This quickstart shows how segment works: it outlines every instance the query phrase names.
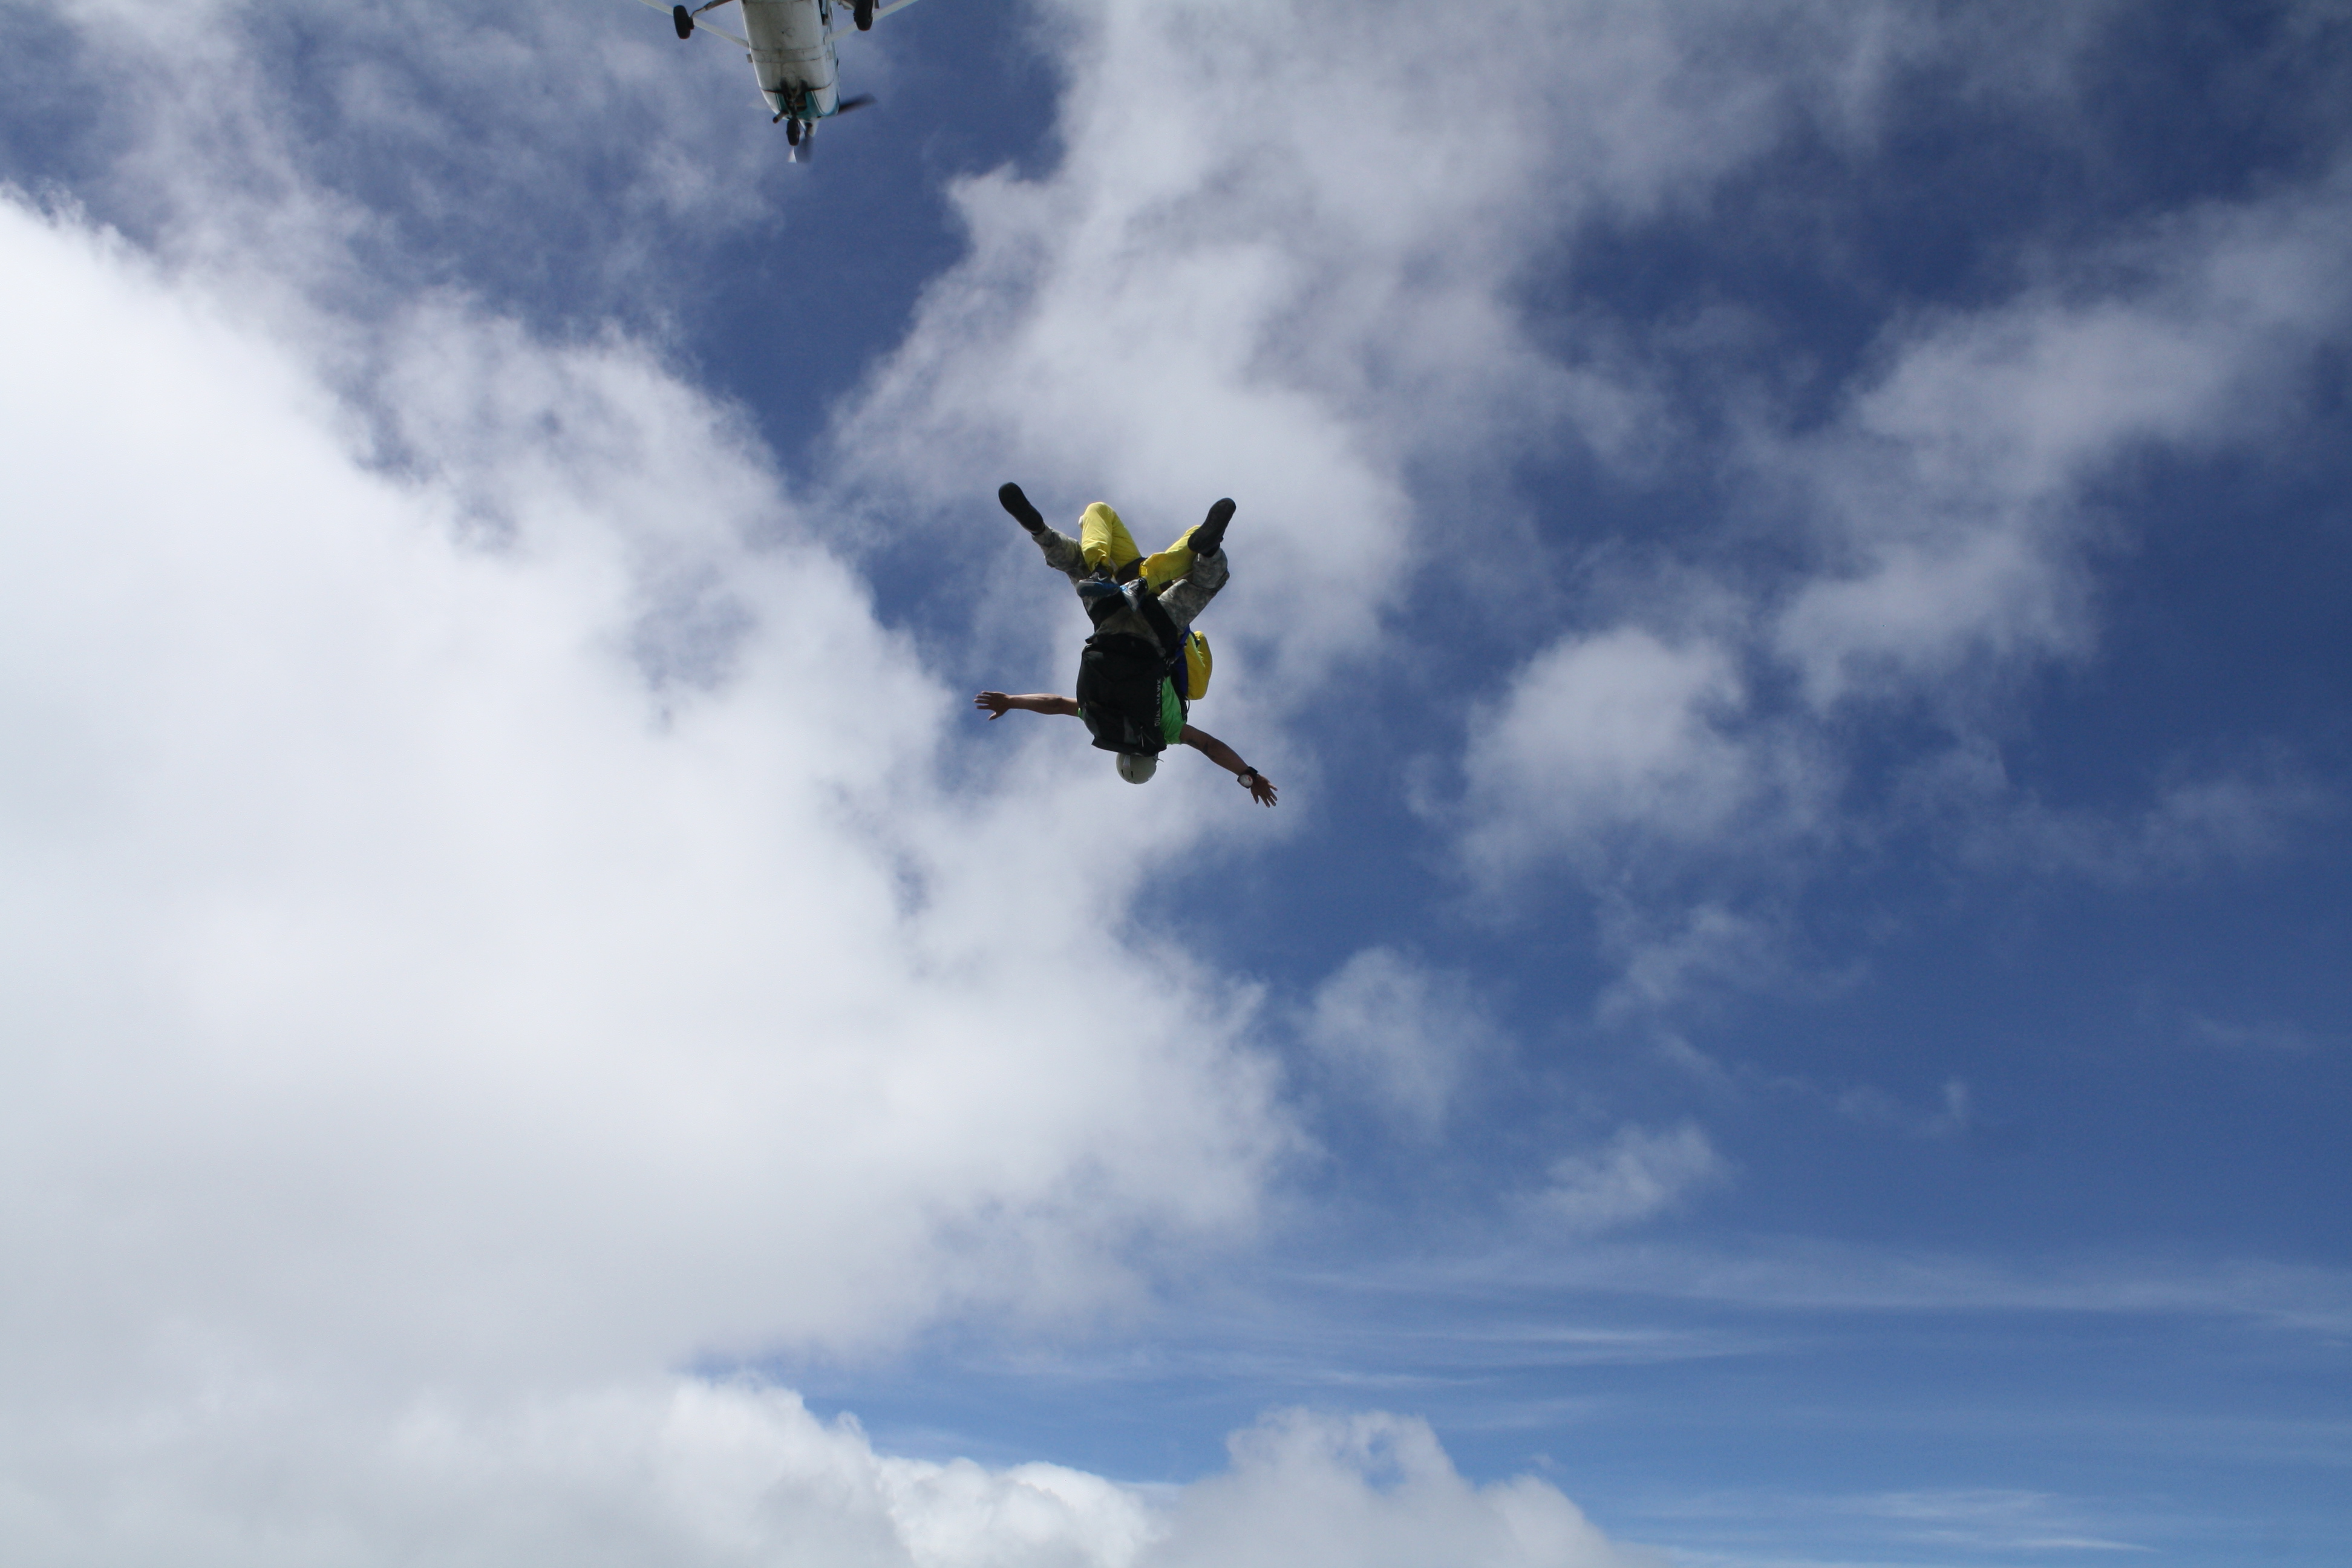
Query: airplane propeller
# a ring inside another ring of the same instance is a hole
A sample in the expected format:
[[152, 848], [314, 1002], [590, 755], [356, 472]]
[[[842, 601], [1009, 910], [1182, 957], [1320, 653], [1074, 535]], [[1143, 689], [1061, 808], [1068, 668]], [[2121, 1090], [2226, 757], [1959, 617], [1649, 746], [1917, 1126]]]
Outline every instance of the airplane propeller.
[[843, 100], [837, 103], [835, 114], [845, 114], [854, 110], [871, 105], [877, 101], [874, 95], [867, 93]]

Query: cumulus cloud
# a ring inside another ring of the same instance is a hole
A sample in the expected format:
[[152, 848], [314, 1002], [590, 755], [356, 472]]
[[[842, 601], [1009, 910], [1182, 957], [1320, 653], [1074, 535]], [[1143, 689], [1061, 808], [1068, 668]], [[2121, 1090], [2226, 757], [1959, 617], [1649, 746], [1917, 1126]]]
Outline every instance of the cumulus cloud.
[[1245, 1568], [1324, 1563], [1399, 1568], [1438, 1561], [1496, 1568], [1557, 1563], [1560, 1568], [1664, 1563], [1656, 1554], [1614, 1547], [1557, 1490], [1529, 1477], [1478, 1488], [1458, 1476], [1425, 1423], [1378, 1414], [1336, 1418], [1291, 1412], [1274, 1416], [1232, 1441], [1232, 1471], [1192, 1488], [1175, 1509], [1171, 1539], [1144, 1561], [1156, 1566], [1232, 1564]]
[[[951, 1307], [1081, 1311], [1127, 1290], [1129, 1241], [1243, 1237], [1286, 1133], [1265, 1067], [1240, 1043], [1251, 1004], [1124, 925], [1125, 884], [1050, 851], [1062, 814], [1118, 782], [1028, 768], [1014, 796], [950, 795], [933, 778], [934, 747], [955, 709], [837, 562], [804, 542], [751, 549], [746, 534], [791, 532], [791, 510], [700, 398], [624, 345], [547, 349], [494, 321], [423, 313], [406, 324], [399, 396], [441, 475], [362, 467], [338, 406], [297, 362], [101, 237], [7, 205], [0, 224], [14, 292], [5, 427], [13, 492], [0, 576], [0, 690], [12, 758], [0, 791], [5, 912], [9, 1251], [30, 1260], [5, 1305], [11, 1379], [59, 1390], [163, 1382], [218, 1356], [476, 1370], [487, 1377], [889, 1335]], [[735, 609], [723, 657], [694, 680], [649, 679], [647, 647], [703, 613], [663, 587], [712, 574]], [[1164, 1006], [1112, 1032], [1062, 979], [1073, 952], [1160, 973]]]
[[822, 1423], [790, 1392], [745, 1385], [635, 1382], [487, 1406], [434, 1394], [382, 1413], [293, 1395], [226, 1400], [173, 1426], [76, 1425], [8, 1454], [13, 1475], [70, 1484], [0, 1493], [0, 1538], [27, 1560], [272, 1568], [333, 1561], [361, 1567], [426, 1560], [470, 1568], [525, 1561], [718, 1568], [789, 1561], [844, 1568], [1181, 1568], [1210, 1563], [1349, 1568], [1445, 1561], [1489, 1568], [1643, 1568], [1661, 1558], [1612, 1544], [1553, 1487], [1528, 1477], [1481, 1487], [1462, 1479], [1424, 1423], [1380, 1414], [1339, 1417], [1288, 1411], [1234, 1436], [1228, 1468], [1191, 1487], [1142, 1489], [1040, 1462], [1000, 1468], [913, 1459], [879, 1451], [849, 1416]]
[[1636, 1126], [1623, 1127], [1598, 1150], [1560, 1157], [1549, 1170], [1549, 1184], [1538, 1199], [1540, 1207], [1573, 1230], [1594, 1233], [1637, 1224], [1675, 1209], [1701, 1189], [1727, 1181], [1732, 1170], [1697, 1125], [1687, 1122], [1670, 1130], [1655, 1131]]

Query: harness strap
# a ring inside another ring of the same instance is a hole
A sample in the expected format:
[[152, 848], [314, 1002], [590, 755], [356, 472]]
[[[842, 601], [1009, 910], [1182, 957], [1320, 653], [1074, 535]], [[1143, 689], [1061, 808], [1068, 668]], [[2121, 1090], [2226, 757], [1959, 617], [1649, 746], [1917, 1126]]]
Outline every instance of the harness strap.
[[1178, 628], [1171, 616], [1147, 585], [1139, 582], [1127, 587], [1127, 597], [1154, 631], [1167, 662], [1167, 679], [1171, 681], [1182, 711], [1189, 716], [1189, 674], [1184, 653], [1185, 633]]

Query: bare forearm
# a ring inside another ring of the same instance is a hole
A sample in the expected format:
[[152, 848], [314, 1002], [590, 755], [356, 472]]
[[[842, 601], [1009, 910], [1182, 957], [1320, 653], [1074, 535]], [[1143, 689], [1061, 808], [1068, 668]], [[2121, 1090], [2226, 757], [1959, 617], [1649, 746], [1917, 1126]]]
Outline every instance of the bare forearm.
[[1240, 775], [1250, 771], [1247, 764], [1232, 747], [1212, 734], [1188, 724], [1184, 729], [1181, 739], [1230, 773]]
[[1057, 694], [1038, 693], [1017, 695], [1010, 697], [1010, 706], [1023, 710], [1045, 714], [1076, 716], [1080, 710], [1073, 700]]
[[1274, 785], [1246, 763], [1232, 748], [1212, 734], [1188, 724], [1183, 729], [1181, 739], [1234, 774], [1248, 788], [1252, 797], [1263, 805], [1273, 806], [1277, 799]]
[[992, 721], [1011, 710], [1022, 710], [1055, 715], [1076, 716], [1080, 711], [1075, 700], [1056, 694], [1040, 693], [1013, 695], [992, 691], [984, 691], [975, 696], [975, 706], [988, 714]]

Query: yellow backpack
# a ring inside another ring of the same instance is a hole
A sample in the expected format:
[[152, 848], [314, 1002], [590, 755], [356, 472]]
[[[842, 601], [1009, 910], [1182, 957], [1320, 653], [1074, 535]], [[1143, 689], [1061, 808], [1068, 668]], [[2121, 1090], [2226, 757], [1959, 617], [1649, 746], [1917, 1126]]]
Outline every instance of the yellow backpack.
[[1200, 632], [1187, 628], [1183, 645], [1188, 688], [1185, 695], [1188, 702], [1201, 700], [1207, 690], [1213, 668], [1213, 654], [1205, 638]]

